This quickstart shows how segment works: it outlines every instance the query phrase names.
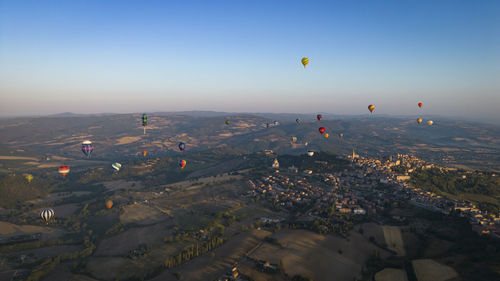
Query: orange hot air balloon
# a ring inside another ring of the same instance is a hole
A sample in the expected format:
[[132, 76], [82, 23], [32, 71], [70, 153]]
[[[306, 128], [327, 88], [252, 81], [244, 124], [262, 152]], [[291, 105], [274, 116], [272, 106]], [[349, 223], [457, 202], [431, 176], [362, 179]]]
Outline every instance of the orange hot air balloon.
[[326, 130], [324, 127], [320, 127], [319, 130], [319, 131], [322, 135]]
[[424, 121], [423, 120], [422, 118], [417, 118], [417, 123], [420, 124]]
[[420, 107], [420, 109], [423, 105], [424, 104], [420, 102], [419, 104], [418, 102], [418, 107]]
[[188, 163], [184, 160], [180, 160], [179, 162], [179, 166], [181, 167], [182, 170], [186, 165]]
[[61, 166], [58, 168], [58, 172], [63, 176], [64, 179], [65, 177], [70, 171], [70, 170], [69, 166]]
[[113, 204], [114, 203], [110, 200], [107, 200], [105, 204], [106, 208], [108, 209], [112, 208]]
[[324, 138], [328, 138], [329, 136], [329, 134], [327, 133], [323, 135], [326, 137]]
[[147, 151], [143, 150], [145, 151], [142, 151], [142, 156], [145, 157], [147, 156]]
[[370, 113], [374, 113], [373, 112], [375, 108], [375, 106], [374, 105], [370, 105], [369, 104], [368, 109], [370, 112]]

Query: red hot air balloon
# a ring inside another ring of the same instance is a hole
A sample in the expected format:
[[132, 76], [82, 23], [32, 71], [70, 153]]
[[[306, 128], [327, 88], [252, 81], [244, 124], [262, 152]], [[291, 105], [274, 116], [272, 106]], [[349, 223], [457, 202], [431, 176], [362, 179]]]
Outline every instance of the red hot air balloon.
[[320, 114], [317, 115], [317, 120], [320, 121], [321, 121], [322, 117], [322, 115]]
[[58, 172], [63, 176], [64, 179], [65, 177], [70, 171], [70, 170], [69, 166], [61, 166], [58, 168]]
[[421, 103], [418, 103], [419, 108], [422, 108], [423, 104], [424, 103], [419, 102]]
[[324, 127], [320, 127], [319, 130], [319, 131], [322, 135], [326, 130]]

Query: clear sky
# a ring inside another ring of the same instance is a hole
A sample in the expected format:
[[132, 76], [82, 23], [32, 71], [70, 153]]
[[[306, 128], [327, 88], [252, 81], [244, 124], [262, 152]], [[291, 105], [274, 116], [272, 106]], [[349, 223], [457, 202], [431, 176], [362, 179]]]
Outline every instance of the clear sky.
[[[468, 118], [500, 119], [500, 1], [423, 0], [407, 1], [275, 1], [237, 0], [215, 1], [108, 1], [96, 0], [46, 1], [0, 0], [0, 115], [49, 114], [69, 111], [78, 113], [207, 110], [238, 112], [281, 112], [357, 114], [366, 113], [368, 104], [376, 104], [376, 113], [393, 114], [416, 114], [418, 101], [424, 102], [424, 112], [429, 114], [458, 115]], [[311, 60], [305, 70], [299, 62], [304, 55]]]

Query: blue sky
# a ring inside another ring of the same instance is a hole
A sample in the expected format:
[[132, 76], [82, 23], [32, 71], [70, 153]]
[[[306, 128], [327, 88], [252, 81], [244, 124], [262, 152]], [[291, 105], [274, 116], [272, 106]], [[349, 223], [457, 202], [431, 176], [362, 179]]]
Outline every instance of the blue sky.
[[[367, 112], [367, 104], [376, 104], [376, 113], [393, 114], [413, 114], [417, 112], [416, 102], [423, 101], [425, 114], [459, 115], [465, 118], [479, 118], [500, 119], [500, 1], [245, 1], [0, 1], [0, 115], [47, 114], [69, 111], [78, 113], [207, 110], [238, 112], [281, 112], [358, 114]], [[300, 58], [309, 56], [310, 62], [306, 70], [300, 65]]]

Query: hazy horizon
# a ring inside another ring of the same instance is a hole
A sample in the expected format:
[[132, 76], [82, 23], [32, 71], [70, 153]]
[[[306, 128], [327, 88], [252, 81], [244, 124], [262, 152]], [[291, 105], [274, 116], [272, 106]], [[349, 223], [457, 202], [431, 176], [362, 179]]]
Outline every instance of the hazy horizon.
[[[367, 114], [367, 104], [376, 104], [375, 114], [402, 115], [438, 115], [467, 120], [490, 122], [500, 121], [500, 26], [498, 1], [421, 1], [410, 3], [397, 1], [326, 2], [316, 1], [305, 4], [299, 1], [205, 2], [201, 1], [168, 3], [153, 1], [146, 3], [122, 1], [49, 1], [0, 1], [0, 116], [47, 115], [68, 112], [95, 114], [105, 112], [123, 113], [203, 110], [207, 111], [300, 113], [329, 112], [341, 115]], [[300, 63], [301, 57], [308, 57], [311, 61], [305, 70]], [[425, 103], [421, 110], [415, 105], [419, 102]]]

